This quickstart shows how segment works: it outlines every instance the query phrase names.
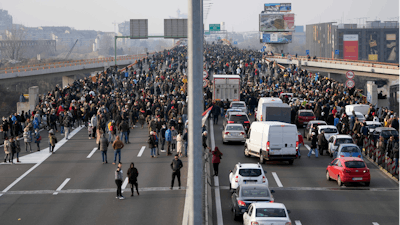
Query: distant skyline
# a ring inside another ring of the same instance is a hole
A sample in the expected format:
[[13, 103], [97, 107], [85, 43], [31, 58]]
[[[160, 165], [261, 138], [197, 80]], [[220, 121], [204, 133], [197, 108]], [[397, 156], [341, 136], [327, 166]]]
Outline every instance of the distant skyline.
[[[0, 2], [0, 8], [9, 11], [14, 23], [30, 27], [47, 26], [68, 26], [80, 30], [94, 30], [108, 32], [114, 32], [114, 22], [119, 23], [132, 19], [149, 19], [149, 33], [163, 33], [163, 18], [176, 17], [178, 8], [181, 14], [188, 14], [188, 0], [152, 1], [129, 1], [125, 0], [113, 1], [97, 0], [95, 5], [92, 1], [73, 0], [67, 1], [41, 0], [15, 0]], [[399, 14], [399, 0], [393, 0], [324, 0], [294, 0], [281, 2], [292, 2], [292, 13], [295, 13], [295, 25], [302, 26], [323, 22], [358, 23], [366, 20], [356, 18], [369, 17], [367, 21], [379, 20], [384, 21], [398, 20]], [[270, 1], [252, 0], [250, 5], [246, 2], [237, 0], [210, 0], [203, 3], [213, 3], [209, 11], [207, 21], [204, 22], [206, 31], [209, 23], [218, 23], [225, 22], [227, 31], [258, 31], [258, 15], [263, 9], [264, 3], [277, 3], [281, 1]]]

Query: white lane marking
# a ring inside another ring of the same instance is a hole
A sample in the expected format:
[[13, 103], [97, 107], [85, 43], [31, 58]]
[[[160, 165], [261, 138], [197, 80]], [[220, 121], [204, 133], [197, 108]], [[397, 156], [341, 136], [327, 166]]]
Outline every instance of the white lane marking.
[[380, 224], [376, 222], [372, 222], [373, 225], [378, 225]]
[[55, 190], [57, 191], [53, 193], [53, 195], [57, 195], [59, 191], [61, 191], [64, 186], [69, 182], [71, 178], [66, 178], [66, 180]]
[[[43, 157], [43, 159], [32, 167], [27, 171], [19, 177], [12, 183], [2, 191], [4, 193], [8, 191], [10, 189], [26, 176], [36, 168], [48, 158], [48, 157], [53, 154], [49, 154], [45, 156], [47, 157]], [[61, 147], [68, 141], [64, 138], [59, 142], [56, 145], [54, 149], [54, 152], [58, 150]], [[72, 133], [71, 131], [70, 138], [71, 138], [83, 128], [79, 128], [77, 129], [75, 129]]]
[[[305, 145], [305, 146], [308, 150], [309, 152], [311, 148], [306, 144]], [[313, 150], [311, 154], [314, 155], [315, 155], [315, 152]]]
[[[217, 225], [223, 225], [223, 220], [221, 202], [220, 193], [219, 182], [219, 178], [218, 176], [214, 176], [214, 181], [215, 189], [214, 187], [215, 199], [216, 208], [217, 220]], [[209, 124], [210, 124], [211, 148], [212, 149], [216, 148], [215, 147], [215, 144], [214, 129], [212, 120], [210, 120]]]
[[93, 149], [87, 157], [87, 158], [91, 158], [92, 155], [96, 152], [97, 148], [97, 147]]
[[302, 223], [298, 220], [296, 220], [295, 223], [295, 225], [302, 225]]
[[146, 147], [144, 146], [143, 145], [139, 152], [137, 156], [137, 157], [141, 157]]
[[185, 199], [184, 210], [183, 214], [182, 225], [188, 225], [189, 223], [189, 219], [188, 214], [189, 206], [188, 197], [189, 199], [188, 195], [188, 191], [186, 191]]
[[272, 174], [278, 186], [279, 187], [283, 187], [283, 186], [277, 174], [275, 173], [277, 172], [272, 172]]
[[128, 183], [128, 178], [127, 176], [123, 183], [121, 189], [123, 190], [121, 192], [123, 193], [125, 191], [123, 191], [126, 187]]

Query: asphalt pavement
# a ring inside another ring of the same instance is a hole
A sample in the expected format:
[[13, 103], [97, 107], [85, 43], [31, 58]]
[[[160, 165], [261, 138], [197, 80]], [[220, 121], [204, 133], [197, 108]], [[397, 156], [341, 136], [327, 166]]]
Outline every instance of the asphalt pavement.
[[[161, 152], [159, 158], [150, 158], [150, 150], [147, 146], [148, 129], [136, 128], [131, 130], [129, 141], [122, 150], [122, 167], [125, 180], [127, 170], [132, 161], [139, 172], [138, 182], [140, 196], [131, 197], [129, 184], [125, 187], [123, 195], [127, 198], [123, 200], [116, 199], [116, 187], [114, 177], [114, 173], [117, 166], [112, 164], [114, 157], [112, 147], [108, 148], [108, 164], [103, 164], [100, 151], [92, 149], [97, 147], [94, 139], [88, 140], [87, 128], [77, 128], [75, 136], [68, 140], [59, 139], [59, 147], [55, 153], [48, 156], [44, 161], [34, 164], [0, 164], [0, 192], [0, 212], [1, 224], [182, 224], [187, 180], [187, 158], [182, 158], [184, 166], [181, 177], [182, 189], [178, 189], [177, 181], [175, 181], [175, 188], [170, 190], [171, 173], [170, 164], [173, 158]], [[44, 139], [45, 144], [40, 147], [46, 148], [48, 144]], [[145, 146], [144, 151], [139, 155], [143, 146]], [[36, 152], [24, 154], [27, 156]], [[21, 157], [21, 161], [25, 158]]]
[[[316, 159], [314, 154], [307, 158], [308, 149], [301, 145], [301, 158], [295, 160], [293, 166], [285, 162], [267, 162], [262, 166], [267, 172], [266, 176], [271, 190], [275, 190], [274, 197], [276, 202], [283, 203], [291, 211], [290, 215], [293, 224], [299, 225], [303, 224], [308, 225], [339, 225], [361, 225], [370, 224], [377, 225], [390, 224], [399, 225], [399, 187], [397, 183], [386, 176], [372, 163], [365, 161], [370, 169], [371, 177], [370, 188], [362, 185], [350, 185], [340, 188], [335, 181], [327, 181], [325, 175], [326, 167], [333, 159], [326, 154]], [[229, 189], [229, 171], [233, 169], [236, 163], [257, 163], [259, 158], [253, 157], [248, 158], [244, 156], [244, 145], [240, 143], [222, 144], [222, 122], [221, 117], [218, 125], [213, 125], [216, 146], [218, 146], [223, 155], [219, 168], [219, 177], [218, 175], [220, 193], [221, 215], [216, 212], [214, 218], [214, 224], [242, 224], [242, 221], [233, 221], [231, 207], [231, 193]], [[218, 217], [222, 217], [223, 223], [218, 223]], [[305, 141], [305, 145], [310, 145], [310, 141]], [[298, 129], [303, 134], [303, 128]], [[276, 178], [271, 174], [276, 172]]]

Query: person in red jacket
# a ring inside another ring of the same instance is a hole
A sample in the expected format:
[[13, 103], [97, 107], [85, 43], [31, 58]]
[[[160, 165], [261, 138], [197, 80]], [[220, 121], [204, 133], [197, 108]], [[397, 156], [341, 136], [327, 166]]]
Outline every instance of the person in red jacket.
[[305, 146], [304, 145], [304, 141], [302, 136], [300, 132], [296, 132], [298, 133], [298, 154], [299, 158], [301, 158], [300, 149], [301, 145]]
[[212, 156], [213, 154], [212, 160], [214, 171], [214, 176], [218, 176], [218, 168], [221, 158], [222, 155], [224, 155], [220, 152], [218, 147], [215, 147], [214, 151], [212, 151]]

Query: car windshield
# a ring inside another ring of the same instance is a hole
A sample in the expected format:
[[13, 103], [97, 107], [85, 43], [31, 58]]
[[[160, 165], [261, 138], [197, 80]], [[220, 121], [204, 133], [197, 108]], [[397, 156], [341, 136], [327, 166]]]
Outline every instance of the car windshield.
[[300, 116], [313, 116], [315, 115], [311, 112], [300, 112]]
[[244, 115], [231, 115], [230, 120], [231, 121], [237, 122], [240, 121], [248, 121], [247, 117]]
[[242, 188], [242, 197], [270, 197], [270, 195], [268, 189], [264, 188], [257, 188], [259, 189], [251, 188]]
[[347, 161], [346, 163], [345, 161], [345, 166], [348, 168], [363, 168], [365, 167], [365, 163], [361, 161]]
[[232, 106], [230, 107], [244, 107], [246, 106], [242, 103], [232, 103]]
[[326, 133], [337, 133], [337, 130], [333, 128], [324, 128], [326, 129], [321, 129], [321, 131], [324, 131]]
[[243, 127], [241, 126], [227, 126], [226, 129], [228, 131], [243, 131]]
[[356, 115], [358, 119], [365, 119], [363, 115], [357, 114]]
[[349, 143], [353, 143], [353, 140], [352, 139], [344, 138], [339, 138], [341, 139], [337, 139], [335, 143], [336, 147], [337, 146], [341, 144]]
[[286, 217], [286, 213], [284, 209], [276, 208], [257, 208], [256, 211], [256, 217]]
[[261, 169], [240, 169], [239, 171], [239, 175], [246, 177], [257, 177], [261, 175], [262, 173], [261, 174]]
[[381, 135], [382, 133], [382, 136], [386, 138], [387, 137], [394, 136], [398, 136], [398, 132], [395, 130], [382, 130]]
[[346, 146], [348, 147], [343, 147], [341, 150], [342, 153], [356, 153], [360, 152], [359, 148], [355, 146]]

